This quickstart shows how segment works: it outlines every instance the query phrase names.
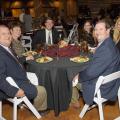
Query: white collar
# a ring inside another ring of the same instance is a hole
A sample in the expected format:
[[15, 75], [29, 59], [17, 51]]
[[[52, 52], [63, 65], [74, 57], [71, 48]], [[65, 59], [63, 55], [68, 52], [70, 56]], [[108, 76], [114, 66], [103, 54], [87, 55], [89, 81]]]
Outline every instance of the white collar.
[[104, 40], [100, 42], [99, 42], [97, 47], [99, 47], [104, 41]]
[[3, 46], [5, 45], [0, 44], [2, 47], [8, 51], [9, 51], [9, 47]]
[[45, 29], [47, 33], [51, 32], [51, 30]]

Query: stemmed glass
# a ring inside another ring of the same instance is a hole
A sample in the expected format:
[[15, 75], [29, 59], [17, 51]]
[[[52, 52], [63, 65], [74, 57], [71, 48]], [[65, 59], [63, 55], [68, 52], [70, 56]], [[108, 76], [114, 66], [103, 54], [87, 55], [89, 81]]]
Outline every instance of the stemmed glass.
[[48, 44], [45, 43], [43, 47], [44, 52], [45, 51], [48, 50]]

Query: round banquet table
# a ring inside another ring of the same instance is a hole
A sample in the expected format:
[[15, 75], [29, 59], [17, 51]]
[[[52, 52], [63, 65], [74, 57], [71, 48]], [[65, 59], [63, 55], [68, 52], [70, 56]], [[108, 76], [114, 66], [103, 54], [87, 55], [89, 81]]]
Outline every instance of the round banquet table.
[[53, 61], [46, 63], [38, 63], [35, 61], [30, 61], [28, 62], [28, 66], [27, 71], [36, 73], [37, 76], [39, 80], [39, 84], [44, 86], [46, 88], [47, 94], [47, 100], [48, 108], [54, 110], [56, 116], [58, 116], [61, 111], [64, 111], [68, 109], [71, 100], [72, 90], [72, 81], [75, 75], [81, 71], [85, 69], [88, 64], [88, 62], [82, 63], [76, 63], [69, 60], [71, 59], [67, 58], [61, 58], [57, 59], [53, 59]]

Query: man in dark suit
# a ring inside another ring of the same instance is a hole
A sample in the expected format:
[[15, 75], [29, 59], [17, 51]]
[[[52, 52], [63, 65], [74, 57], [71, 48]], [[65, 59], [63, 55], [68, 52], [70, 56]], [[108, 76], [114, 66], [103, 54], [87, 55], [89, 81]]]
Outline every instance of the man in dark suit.
[[[13, 54], [9, 47], [12, 41], [10, 31], [8, 27], [4, 25], [0, 25], [0, 99], [4, 99], [12, 97], [22, 97], [26, 95], [29, 98], [27, 99], [33, 100], [35, 107], [39, 110], [45, 110], [47, 107], [47, 96], [45, 88], [41, 86], [35, 86], [29, 82], [29, 81], [26, 75], [26, 72], [23, 67], [20, 63], [18, 58]], [[6, 80], [7, 77], [12, 77], [15, 81], [17, 85], [18, 85], [20, 89], [19, 89], [15, 87], [10, 85]]]
[[[85, 103], [90, 105], [93, 103], [93, 99], [94, 95], [96, 81], [97, 81], [99, 76], [103, 75], [104, 76], [110, 74], [119, 70], [120, 66], [120, 54], [113, 41], [110, 37], [110, 26], [107, 21], [103, 20], [100, 20], [95, 26], [95, 35], [98, 41], [98, 45], [94, 54], [93, 57], [89, 63], [88, 67], [83, 71], [78, 74], [73, 80], [78, 79], [82, 86], [83, 96]], [[101, 89], [102, 96], [107, 99], [111, 100], [115, 100], [117, 97], [117, 91], [120, 85], [120, 80], [117, 80], [102, 86]]]
[[45, 27], [40, 30], [36, 32], [33, 38], [33, 48], [36, 49], [38, 49], [35, 47], [39, 46], [38, 47], [41, 45], [42, 46], [46, 44], [50, 45], [55, 44], [57, 44], [59, 41], [59, 35], [58, 31], [54, 28], [54, 23], [52, 19], [53, 18], [47, 17], [45, 20], [44, 25]]

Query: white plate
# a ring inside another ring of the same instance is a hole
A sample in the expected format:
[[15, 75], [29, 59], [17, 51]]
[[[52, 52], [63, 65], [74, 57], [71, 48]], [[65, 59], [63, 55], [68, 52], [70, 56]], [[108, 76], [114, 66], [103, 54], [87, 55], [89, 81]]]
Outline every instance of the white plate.
[[22, 54], [23, 56], [36, 55], [38, 53], [34, 51], [28, 51]]
[[36, 59], [36, 62], [41, 63], [45, 63], [50, 62], [54, 59], [53, 58], [46, 56], [45, 57], [41, 57]]
[[70, 61], [78, 63], [81, 63], [89, 61], [89, 58], [86, 56], [79, 56], [71, 58], [70, 57]]

